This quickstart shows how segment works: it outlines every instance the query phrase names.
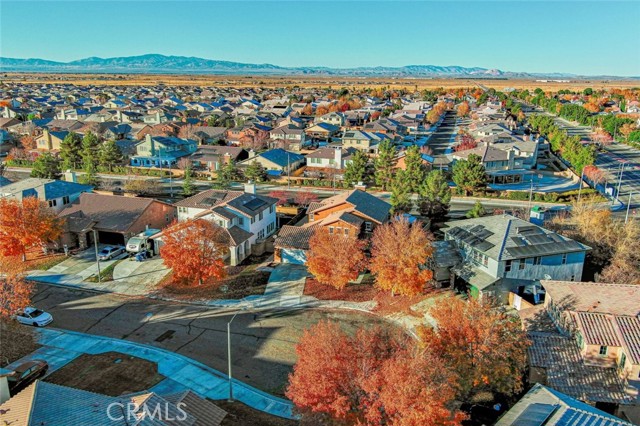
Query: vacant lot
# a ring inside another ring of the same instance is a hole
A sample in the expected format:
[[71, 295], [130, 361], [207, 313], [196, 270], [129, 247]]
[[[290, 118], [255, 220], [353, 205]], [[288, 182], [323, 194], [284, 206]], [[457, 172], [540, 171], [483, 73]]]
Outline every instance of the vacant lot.
[[157, 364], [135, 357], [116, 352], [109, 352], [96, 355], [83, 354], [59, 370], [50, 375], [46, 380], [48, 382], [111, 396], [115, 396], [147, 390], [165, 378], [157, 372]]

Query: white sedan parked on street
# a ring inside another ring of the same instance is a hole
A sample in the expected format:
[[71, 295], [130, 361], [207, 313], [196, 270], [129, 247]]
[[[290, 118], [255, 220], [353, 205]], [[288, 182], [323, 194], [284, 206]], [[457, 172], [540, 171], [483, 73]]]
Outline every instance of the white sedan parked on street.
[[53, 320], [51, 314], [45, 312], [40, 310], [33, 307], [26, 307], [24, 311], [16, 315], [16, 319], [21, 323], [26, 325], [30, 325], [38, 327], [42, 327], [50, 324]]

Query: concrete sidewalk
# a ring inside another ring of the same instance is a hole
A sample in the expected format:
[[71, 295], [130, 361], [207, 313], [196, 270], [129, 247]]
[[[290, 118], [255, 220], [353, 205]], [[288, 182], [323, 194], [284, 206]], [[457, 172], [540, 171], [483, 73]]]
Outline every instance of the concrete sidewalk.
[[[113, 351], [133, 356], [157, 363], [159, 373], [167, 378], [149, 390], [162, 393], [182, 391], [188, 389], [203, 397], [215, 400], [226, 399], [229, 395], [229, 383], [226, 375], [192, 359], [175, 353], [151, 346], [135, 343], [128, 341], [50, 328], [36, 329], [41, 348], [24, 358], [6, 367], [9, 369], [24, 361], [32, 359], [43, 359], [50, 364], [49, 374], [66, 365], [81, 354], [98, 354]], [[234, 399], [240, 401], [253, 408], [275, 416], [291, 419], [297, 418], [293, 413], [293, 405], [290, 401], [273, 396], [234, 379], [233, 384]]]

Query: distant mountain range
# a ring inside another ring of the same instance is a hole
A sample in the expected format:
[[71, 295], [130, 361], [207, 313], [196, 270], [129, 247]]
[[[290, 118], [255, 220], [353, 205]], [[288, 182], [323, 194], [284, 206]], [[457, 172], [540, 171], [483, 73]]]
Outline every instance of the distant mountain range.
[[[48, 72], [71, 73], [134, 73], [209, 74], [240, 75], [244, 74], [259, 75], [323, 75], [373, 77], [438, 77], [463, 78], [581, 78], [575, 74], [553, 73], [535, 73], [513, 72], [477, 67], [422, 65], [410, 65], [399, 67], [368, 67], [346, 68], [312, 67], [285, 67], [269, 64], [253, 64], [179, 56], [168, 56], [157, 54], [147, 54], [138, 56], [105, 58], [91, 57], [69, 62], [58, 62], [41, 59], [21, 59], [0, 57], [0, 72]], [[598, 77], [617, 78], [610, 76], [596, 76]]]

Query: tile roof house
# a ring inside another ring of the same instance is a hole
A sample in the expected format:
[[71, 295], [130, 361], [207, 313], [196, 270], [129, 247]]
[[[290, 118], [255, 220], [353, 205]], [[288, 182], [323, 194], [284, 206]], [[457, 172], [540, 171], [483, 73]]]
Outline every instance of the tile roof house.
[[226, 230], [229, 237], [229, 261], [230, 265], [236, 265], [253, 253], [260, 254], [255, 246], [276, 232], [276, 207], [277, 199], [255, 194], [255, 184], [246, 184], [246, 192], [218, 190], [213, 189], [201, 192], [193, 196], [180, 201], [174, 205], [178, 208], [178, 221], [184, 221], [191, 219], [204, 219], [212, 221]]
[[[640, 287], [635, 285], [556, 281], [542, 280], [541, 284], [546, 292], [544, 306], [539, 308], [535, 316], [527, 318], [528, 313], [522, 313], [524, 324], [533, 343], [529, 348], [530, 370], [533, 378], [582, 401], [598, 404], [608, 404], [616, 408], [618, 412], [637, 423], [640, 419]], [[552, 327], [540, 328], [543, 321], [551, 321]]]
[[632, 423], [628, 422], [546, 386], [535, 384], [516, 404], [499, 419], [495, 426], [519, 426], [523, 425], [538, 426], [581, 426], [585, 425], [598, 426], [632, 426]]
[[228, 164], [230, 161], [235, 163], [244, 160], [248, 158], [249, 154], [244, 148], [235, 146], [206, 145], [202, 145], [198, 147], [197, 151], [188, 158], [195, 169], [205, 169], [211, 171], [219, 170], [224, 164]]
[[323, 148], [320, 148], [311, 153], [306, 156], [306, 166], [312, 168], [332, 168], [340, 170], [344, 170], [351, 161], [353, 154], [357, 151], [353, 148], [331, 147], [327, 147]]
[[188, 139], [182, 139], [174, 137], [160, 137], [147, 134], [144, 140], [136, 145], [136, 155], [131, 157], [130, 162], [131, 166], [152, 167], [168, 167], [171, 165], [176, 165], [179, 159], [192, 154], [197, 151], [197, 145], [196, 141]]
[[170, 224], [177, 216], [177, 210], [175, 206], [155, 199], [117, 196], [88, 193], [83, 193], [74, 201], [66, 206], [59, 212], [58, 216], [65, 219], [65, 226], [62, 241], [70, 247], [78, 246], [84, 248], [93, 244], [93, 230], [97, 233], [98, 241], [102, 243], [124, 245], [129, 238], [144, 231], [148, 228], [161, 229]]
[[75, 201], [83, 193], [92, 192], [93, 187], [72, 182], [68, 182], [59, 180], [34, 178], [28, 178], [17, 182], [0, 187], [0, 198], [8, 198], [20, 200], [26, 197], [35, 197], [42, 201], [46, 202], [56, 213], [61, 211], [67, 205]]
[[386, 223], [390, 217], [391, 205], [377, 197], [361, 190], [356, 189], [326, 199], [320, 202], [311, 203], [307, 209], [308, 221], [301, 226], [293, 226], [287, 225], [283, 226], [276, 239], [274, 245], [275, 249], [274, 260], [286, 263], [296, 263], [300, 264], [306, 262], [306, 252], [309, 248], [309, 240], [316, 230], [322, 228], [332, 234], [356, 235], [362, 237], [370, 236], [376, 226]]
[[377, 153], [379, 143], [388, 138], [386, 134], [370, 132], [366, 132], [357, 130], [349, 130], [344, 132], [342, 139], [342, 145], [346, 148], [354, 148], [365, 152], [366, 153]]
[[238, 163], [238, 165], [242, 167], [250, 165], [253, 161], [257, 161], [259, 163], [268, 171], [278, 171], [284, 173], [291, 172], [301, 167], [304, 163], [305, 157], [297, 153], [283, 150], [285, 149], [276, 148], [261, 153], [257, 155], [251, 156], [247, 159]]
[[590, 247], [518, 218], [507, 214], [447, 222], [443, 231], [446, 239], [455, 241], [463, 258], [463, 262], [452, 269], [455, 276], [466, 283], [472, 296], [479, 297], [486, 295], [495, 297], [506, 303], [508, 294], [521, 286], [533, 283], [534, 281], [547, 278], [571, 281], [579, 281], [582, 277], [585, 256]]
[[68, 426], [72, 425], [85, 426], [172, 426], [178, 425], [191, 426], [219, 426], [227, 413], [212, 402], [197, 395], [190, 391], [172, 394], [161, 395], [151, 392], [142, 392], [114, 397], [37, 380], [26, 388], [0, 406], [0, 423], [15, 426]]

